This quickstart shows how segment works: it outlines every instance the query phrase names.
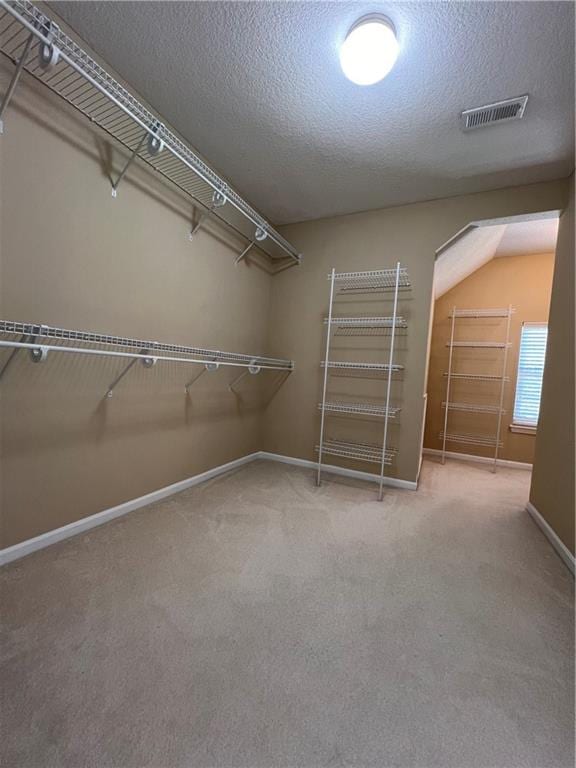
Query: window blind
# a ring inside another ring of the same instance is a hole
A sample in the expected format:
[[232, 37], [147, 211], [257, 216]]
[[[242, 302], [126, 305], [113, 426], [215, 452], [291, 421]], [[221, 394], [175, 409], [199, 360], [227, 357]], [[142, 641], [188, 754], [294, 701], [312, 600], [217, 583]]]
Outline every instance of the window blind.
[[536, 426], [538, 422], [547, 339], [547, 324], [541, 323], [524, 323], [522, 327], [513, 418], [514, 424], [525, 426]]

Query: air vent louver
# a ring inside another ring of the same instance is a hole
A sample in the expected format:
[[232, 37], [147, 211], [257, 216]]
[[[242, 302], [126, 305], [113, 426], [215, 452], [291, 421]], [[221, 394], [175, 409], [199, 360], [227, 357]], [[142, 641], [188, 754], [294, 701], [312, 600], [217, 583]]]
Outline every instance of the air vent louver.
[[523, 117], [528, 99], [528, 95], [505, 100], [480, 107], [464, 110], [461, 114], [462, 130], [468, 131], [503, 122], [520, 119]]

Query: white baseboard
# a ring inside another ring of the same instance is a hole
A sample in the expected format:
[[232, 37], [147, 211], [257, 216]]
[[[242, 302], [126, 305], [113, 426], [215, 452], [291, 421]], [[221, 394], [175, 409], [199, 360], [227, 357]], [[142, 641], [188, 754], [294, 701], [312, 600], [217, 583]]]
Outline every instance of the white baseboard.
[[[493, 459], [489, 457], [477, 456], [472, 454], [468, 454], [446, 451], [446, 457], [453, 459], [471, 462], [469, 461], [493, 464]], [[516, 461], [501, 459], [497, 459], [497, 466], [527, 470], [532, 470], [533, 466], [531, 463], [518, 462]], [[442, 456], [442, 451], [438, 449], [423, 448], [423, 455], [438, 456]]]
[[4, 549], [0, 550], [0, 566], [1, 566], [58, 542], [103, 524], [132, 511], [148, 505], [248, 463], [259, 457], [259, 452], [255, 452], [181, 481], [175, 483], [139, 497], [81, 519], [64, 526], [52, 530]]
[[559, 556], [572, 573], [575, 574], [575, 558], [570, 551], [561, 540], [549, 524], [543, 517], [531, 502], [527, 502], [526, 506], [526, 510], [547, 538]]
[[[322, 470], [329, 473], [372, 482], [380, 482], [380, 476], [375, 474], [357, 470], [354, 470], [329, 464], [322, 464]], [[258, 458], [265, 460], [269, 460], [310, 469], [317, 469], [317, 462], [273, 453], [269, 452], [261, 451]], [[384, 485], [404, 489], [413, 490], [417, 490], [417, 482], [388, 477], [384, 477]]]
[[[291, 457], [264, 451], [258, 451], [157, 490], [150, 493], [11, 546], [0, 551], [0, 566], [4, 565], [46, 547], [101, 525], [116, 518], [206, 481], [258, 459], [278, 462], [314, 470], [317, 465], [314, 461]], [[526, 509], [570, 570], [574, 573], [574, 557], [533, 505], [528, 501]], [[379, 475], [323, 463], [323, 471], [342, 476], [373, 482], [379, 482]], [[387, 477], [383, 480], [386, 486], [412, 490], [417, 490], [417, 482]], [[447, 452], [447, 456], [464, 460], [485, 461], [489, 463], [489, 459], [463, 454], [451, 454]], [[518, 468], [527, 468], [531, 466], [516, 462], [502, 461], [504, 466], [512, 465]], [[442, 452], [432, 449], [424, 449], [423, 453], [437, 455]]]
[[[315, 462], [262, 451], [258, 451], [162, 488], [145, 495], [47, 532], [4, 549], [0, 550], [0, 567], [15, 560], [56, 543], [106, 523], [114, 519], [167, 497], [258, 459], [270, 460], [312, 469], [317, 466]], [[333, 465], [323, 465], [323, 471], [374, 482], [379, 482], [379, 476], [370, 473], [338, 467]], [[418, 484], [412, 482], [385, 477], [385, 485], [415, 490]]]

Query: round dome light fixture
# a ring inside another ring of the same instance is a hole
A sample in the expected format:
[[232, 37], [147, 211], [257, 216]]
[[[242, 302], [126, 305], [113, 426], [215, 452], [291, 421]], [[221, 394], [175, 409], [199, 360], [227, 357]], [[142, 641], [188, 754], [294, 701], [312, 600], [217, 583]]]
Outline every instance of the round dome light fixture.
[[345, 76], [354, 83], [360, 85], [371, 85], [380, 81], [390, 72], [396, 61], [399, 51], [399, 46], [392, 22], [386, 17], [380, 14], [370, 14], [359, 19], [351, 28], [340, 49], [340, 63]]

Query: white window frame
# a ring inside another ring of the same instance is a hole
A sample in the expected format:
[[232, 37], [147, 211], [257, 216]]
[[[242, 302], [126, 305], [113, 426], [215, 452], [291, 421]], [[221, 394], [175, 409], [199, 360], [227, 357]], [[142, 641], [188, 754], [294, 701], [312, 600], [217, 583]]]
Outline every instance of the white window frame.
[[[520, 418], [517, 414], [519, 403], [519, 385], [521, 381], [522, 342], [525, 328], [535, 327], [544, 328], [548, 331], [548, 322], [523, 322], [521, 330], [518, 354], [518, 363], [513, 408], [513, 420], [510, 429], [513, 432], [532, 434], [536, 432], [538, 420], [535, 422]], [[542, 381], [543, 379], [545, 364], [545, 355], [542, 367]], [[540, 401], [538, 407], [538, 418], [540, 411]], [[544, 354], [546, 354], [546, 348]]]

